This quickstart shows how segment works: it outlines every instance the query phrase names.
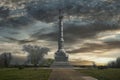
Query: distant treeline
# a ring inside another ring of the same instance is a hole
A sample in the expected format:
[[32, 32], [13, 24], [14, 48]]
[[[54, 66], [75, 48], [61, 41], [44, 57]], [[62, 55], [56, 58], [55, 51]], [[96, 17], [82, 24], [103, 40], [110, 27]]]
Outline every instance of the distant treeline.
[[54, 61], [51, 59], [45, 59], [44, 56], [47, 55], [50, 50], [49, 48], [45, 47], [43, 47], [35, 45], [24, 45], [22, 50], [27, 52], [28, 54], [29, 55], [25, 58], [27, 58], [26, 62], [25, 60], [23, 64], [16, 63], [13, 65], [9, 64], [12, 62], [12, 53], [8, 52], [4, 52], [1, 54], [0, 55], [0, 67], [4, 67], [17, 66], [23, 65], [26, 66], [35, 66], [33, 67], [40, 66], [48, 66]]
[[108, 63], [108, 67], [113, 68], [120, 68], [120, 57], [119, 57], [114, 61], [112, 61]]

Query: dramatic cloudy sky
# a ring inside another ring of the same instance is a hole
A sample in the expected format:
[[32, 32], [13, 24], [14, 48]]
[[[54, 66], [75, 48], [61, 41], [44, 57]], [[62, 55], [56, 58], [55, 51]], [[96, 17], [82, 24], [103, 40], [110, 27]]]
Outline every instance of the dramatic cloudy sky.
[[34, 44], [48, 47], [52, 50], [51, 51], [46, 57], [54, 58], [53, 57], [54, 53], [57, 49], [57, 45], [58, 21], [58, 9], [61, 8], [63, 9], [64, 17], [64, 30], [65, 48], [67, 53], [69, 53], [70, 60], [84, 60], [95, 61], [98, 63], [105, 63], [109, 61], [113, 60], [120, 56], [120, 4], [120, 0], [19, 0], [0, 0], [0, 52], [8, 51], [12, 52], [16, 54], [24, 54], [22, 50], [22, 46], [25, 44]]

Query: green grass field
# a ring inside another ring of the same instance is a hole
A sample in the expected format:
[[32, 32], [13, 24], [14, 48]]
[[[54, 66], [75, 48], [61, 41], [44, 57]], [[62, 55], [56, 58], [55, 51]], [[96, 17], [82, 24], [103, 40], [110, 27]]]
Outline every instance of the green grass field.
[[92, 76], [98, 79], [99, 80], [120, 80], [120, 69], [102, 69], [104, 70], [98, 69], [80, 69], [79, 71], [84, 74], [87, 75]]
[[34, 69], [29, 68], [31, 69], [27, 68], [29, 69], [24, 69], [20, 70], [16, 68], [17, 69], [13, 68], [15, 69], [0, 69], [0, 80], [48, 80], [50, 74], [52, 70], [48, 69], [37, 69], [39, 70], [32, 68]]

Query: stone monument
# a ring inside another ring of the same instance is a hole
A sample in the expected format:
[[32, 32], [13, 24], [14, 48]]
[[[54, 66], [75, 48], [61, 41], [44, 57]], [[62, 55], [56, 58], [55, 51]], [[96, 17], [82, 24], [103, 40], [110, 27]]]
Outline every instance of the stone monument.
[[55, 60], [51, 66], [53, 68], [72, 68], [72, 67], [69, 63], [68, 59], [68, 55], [65, 51], [64, 48], [64, 44], [63, 31], [63, 16], [62, 11], [63, 10], [59, 9], [59, 18], [58, 29], [59, 27], [58, 32], [58, 49], [55, 53], [55, 58], [54, 56]]
[[68, 55], [65, 51], [64, 48], [64, 44], [63, 31], [63, 16], [62, 11], [63, 10], [59, 9], [59, 26], [57, 27], [59, 27], [58, 31], [59, 29], [58, 34], [58, 49], [56, 53], [55, 54], [55, 61], [60, 62], [67, 62], [68, 60]]

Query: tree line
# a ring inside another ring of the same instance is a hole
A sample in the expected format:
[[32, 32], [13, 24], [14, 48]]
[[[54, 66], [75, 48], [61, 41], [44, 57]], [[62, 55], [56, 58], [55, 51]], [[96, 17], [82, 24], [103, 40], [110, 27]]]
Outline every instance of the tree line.
[[[24, 45], [23, 47], [23, 51], [26, 51], [28, 53], [27, 60], [28, 61], [24, 61], [26, 62], [22, 65], [29, 65], [30, 64], [36, 66], [40, 66], [38, 65], [44, 61], [44, 56], [47, 55], [50, 50], [49, 48], [45, 47], [43, 47], [35, 45]], [[12, 53], [8, 52], [3, 52], [0, 56], [0, 66], [9, 67], [12, 59]]]
[[120, 68], [120, 57], [119, 57], [114, 61], [112, 61], [108, 63], [108, 67], [113, 68]]

